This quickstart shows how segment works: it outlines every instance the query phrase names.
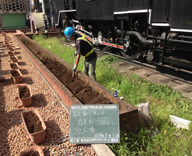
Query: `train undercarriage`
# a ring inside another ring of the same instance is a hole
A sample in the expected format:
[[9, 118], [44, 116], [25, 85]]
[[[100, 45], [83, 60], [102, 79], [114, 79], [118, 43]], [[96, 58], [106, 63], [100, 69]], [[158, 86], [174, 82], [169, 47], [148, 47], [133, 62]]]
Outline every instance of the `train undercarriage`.
[[190, 0], [183, 1], [177, 0], [172, 1], [168, 0], [122, 0], [120, 4], [118, 0], [74, 0], [52, 0], [53, 6], [52, 13], [55, 14], [55, 21], [57, 27], [64, 28], [68, 26], [75, 27], [77, 32], [85, 34], [95, 47], [101, 51], [105, 51], [113, 53], [117, 53], [122, 55], [128, 59], [132, 59], [157, 65], [159, 66], [166, 65], [175, 69], [176, 70], [184, 69], [192, 72], [192, 27], [191, 20], [192, 22], [191, 10], [192, 4]]
[[[171, 33], [167, 27], [160, 28], [156, 27], [152, 27], [147, 24], [145, 16], [143, 16], [142, 20], [137, 19], [133, 20], [132, 17], [126, 20], [108, 21], [84, 21], [72, 20], [73, 25], [79, 33], [83, 33], [93, 43], [95, 47], [101, 51], [105, 51], [109, 52], [123, 55], [126, 59], [135, 59], [139, 61], [146, 62], [151, 64], [160, 65], [167, 65], [172, 67], [177, 70], [184, 69], [192, 71], [192, 35], [185, 33]], [[141, 17], [143, 14], [138, 16]]]

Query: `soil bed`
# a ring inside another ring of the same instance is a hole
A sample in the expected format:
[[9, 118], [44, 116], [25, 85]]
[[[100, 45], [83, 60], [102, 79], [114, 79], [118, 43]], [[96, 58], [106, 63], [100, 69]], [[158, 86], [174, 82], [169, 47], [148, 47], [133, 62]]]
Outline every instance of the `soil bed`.
[[9, 55], [12, 56], [15, 54], [12, 52], [8, 52]]
[[33, 133], [38, 132], [43, 130], [41, 123], [37, 115], [31, 112], [26, 116], [24, 117], [27, 127], [30, 133]]
[[93, 88], [87, 84], [77, 77], [72, 78], [72, 71], [68, 69], [60, 62], [55, 58], [44, 52], [37, 47], [22, 36], [17, 36], [20, 41], [39, 59], [58, 79], [78, 98], [83, 104], [113, 104], [113, 103], [110, 99], [106, 98], [103, 94], [101, 94]]
[[14, 51], [14, 49], [10, 47], [9, 48], [10, 51]]
[[19, 86], [19, 90], [20, 98], [26, 98], [30, 97], [30, 92], [28, 88], [24, 86]]
[[30, 152], [25, 154], [24, 156], [41, 156], [38, 154], [40, 153], [36, 151], [34, 152]]
[[12, 67], [10, 68], [14, 68], [13, 69], [18, 67], [16, 66], [18, 65], [14, 64], [9, 65]]
[[17, 72], [19, 71], [11, 71], [11, 75], [14, 77], [17, 77], [21, 75]]
[[13, 62], [17, 62], [17, 58], [13, 56], [10, 57], [10, 58]]

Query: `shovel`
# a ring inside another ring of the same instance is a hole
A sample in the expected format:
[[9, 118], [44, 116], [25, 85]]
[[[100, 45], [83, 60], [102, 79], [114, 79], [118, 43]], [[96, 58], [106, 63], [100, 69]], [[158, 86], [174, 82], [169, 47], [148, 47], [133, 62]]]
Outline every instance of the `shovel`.
[[75, 71], [72, 72], [72, 77], [74, 77], [75, 73]]
[[[72, 77], [76, 76], [75, 75], [75, 71], [72, 72]], [[76, 62], [76, 57], [74, 61], [74, 67]]]

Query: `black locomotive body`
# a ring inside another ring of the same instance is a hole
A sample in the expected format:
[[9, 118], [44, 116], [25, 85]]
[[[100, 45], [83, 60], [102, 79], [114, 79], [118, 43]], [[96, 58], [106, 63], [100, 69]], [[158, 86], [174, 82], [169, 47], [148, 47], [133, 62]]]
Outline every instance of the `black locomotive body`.
[[112, 52], [116, 51], [121, 53], [125, 57], [131, 59], [136, 59], [160, 65], [169, 65], [176, 68], [183, 68], [192, 71], [192, 4], [192, 0], [112, 0], [52, 0], [55, 4], [55, 8], [53, 12], [55, 19], [56, 26], [62, 28], [69, 26], [73, 26], [77, 32], [85, 34], [94, 45], [101, 50]]

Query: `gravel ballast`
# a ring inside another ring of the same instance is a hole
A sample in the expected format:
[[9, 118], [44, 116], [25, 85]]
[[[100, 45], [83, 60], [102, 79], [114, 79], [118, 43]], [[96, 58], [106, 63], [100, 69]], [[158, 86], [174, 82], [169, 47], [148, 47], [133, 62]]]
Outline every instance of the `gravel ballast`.
[[[25, 110], [37, 109], [39, 111], [42, 118], [47, 126], [45, 139], [42, 144], [38, 145], [42, 147], [44, 151], [45, 156], [75, 155], [88, 155], [92, 156], [96, 155], [95, 151], [92, 149], [91, 145], [85, 145], [69, 144], [68, 140], [69, 128], [69, 115], [47, 84], [38, 73], [33, 65], [28, 59], [25, 55], [21, 49], [16, 50], [16, 54], [15, 54], [18, 58], [19, 66], [20, 70], [23, 75], [23, 83], [26, 83], [30, 85], [33, 96], [32, 99], [32, 103], [30, 107], [24, 107], [18, 108], [15, 106], [21, 102], [16, 98], [18, 95], [18, 89], [16, 85], [11, 78], [10, 58], [7, 50], [3, 50], [5, 48], [3, 43], [0, 43], [0, 51], [1, 61], [0, 70], [5, 78], [5, 82], [0, 82], [0, 156], [15, 156], [25, 149], [32, 147], [37, 145], [33, 143], [29, 140], [28, 135], [24, 127], [21, 117], [21, 113]], [[7, 34], [10, 38], [13, 46], [18, 47], [12, 38], [12, 34]], [[0, 40], [1, 42], [5, 39], [0, 33]]]

